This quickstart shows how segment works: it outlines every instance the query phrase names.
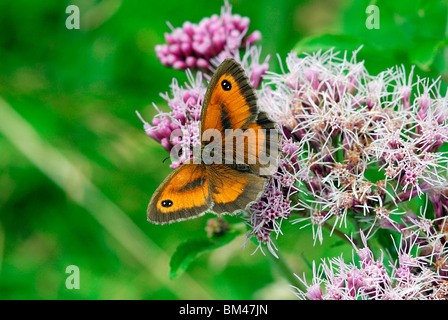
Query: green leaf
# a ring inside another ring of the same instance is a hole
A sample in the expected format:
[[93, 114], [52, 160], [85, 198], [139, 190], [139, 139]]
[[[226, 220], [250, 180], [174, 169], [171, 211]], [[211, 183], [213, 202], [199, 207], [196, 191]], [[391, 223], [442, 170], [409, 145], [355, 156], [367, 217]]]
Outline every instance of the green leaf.
[[184, 242], [179, 245], [174, 253], [171, 258], [170, 263], [170, 277], [171, 279], [179, 276], [186, 270], [190, 263], [200, 255], [211, 250], [221, 247], [229, 243], [239, 235], [242, 233], [238, 230], [232, 230], [224, 235], [217, 237], [209, 238], [205, 236], [200, 238], [191, 239]]
[[425, 71], [429, 71], [434, 62], [436, 56], [446, 44], [447, 40], [443, 40], [424, 38], [422, 37], [415, 40], [418, 45], [414, 46], [413, 50], [411, 50], [409, 54], [411, 63], [415, 64], [420, 68]]
[[311, 53], [320, 50], [324, 51], [329, 49], [334, 48], [338, 50], [344, 50], [353, 51], [358, 49], [363, 44], [355, 37], [347, 35], [329, 34], [322, 34], [324, 35], [313, 36], [307, 37], [302, 39], [295, 45], [294, 50], [299, 53], [306, 52]]

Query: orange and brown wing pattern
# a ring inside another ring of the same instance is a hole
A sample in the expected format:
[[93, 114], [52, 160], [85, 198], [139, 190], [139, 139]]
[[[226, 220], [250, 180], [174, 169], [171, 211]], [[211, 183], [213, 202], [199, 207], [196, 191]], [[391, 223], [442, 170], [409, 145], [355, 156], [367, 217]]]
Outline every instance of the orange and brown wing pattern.
[[[274, 123], [267, 117], [266, 113], [258, 111], [256, 93], [243, 69], [234, 59], [226, 59], [215, 72], [210, 82], [204, 101], [201, 117], [201, 136], [207, 129], [216, 129], [221, 132], [223, 153], [226, 164], [247, 164], [253, 172], [259, 174], [261, 168], [276, 168], [275, 159], [270, 158], [270, 150], [278, 150], [278, 134]], [[226, 134], [226, 129], [233, 130]]]
[[213, 164], [207, 167], [207, 171], [209, 179], [211, 196], [214, 203], [212, 211], [218, 214], [232, 214], [238, 211], [245, 211], [250, 204], [258, 200], [265, 188], [267, 181], [265, 178], [257, 176], [248, 171], [243, 171], [235, 169], [233, 166]]
[[205, 96], [201, 116], [201, 134], [208, 129], [217, 129], [224, 135], [225, 129], [236, 129], [241, 128], [254, 121], [257, 117], [258, 111], [256, 94], [243, 68], [234, 60], [230, 58], [224, 61], [216, 70], [209, 84], [207, 92]]
[[147, 217], [149, 221], [158, 224], [170, 223], [175, 221], [184, 220], [203, 214], [212, 207], [212, 199], [209, 190], [209, 186], [207, 172], [205, 165], [199, 164], [183, 164], [169, 175], [155, 192], [149, 204], [147, 212]]
[[265, 112], [260, 111], [257, 120], [249, 124], [242, 129], [233, 131], [232, 134], [226, 135], [224, 142], [224, 159], [227, 164], [247, 165], [254, 174], [267, 176], [270, 175], [277, 169], [278, 155], [279, 134], [275, 124], [268, 118]]
[[[256, 121], [246, 126], [244, 129], [255, 136], [250, 142], [250, 138], [245, 140], [244, 144], [245, 162], [250, 168], [252, 172], [261, 175], [271, 175], [277, 168], [278, 164], [279, 138], [279, 133], [277, 128], [273, 121], [270, 120], [265, 112], [260, 111]], [[261, 171], [263, 169], [270, 168], [269, 170]]]

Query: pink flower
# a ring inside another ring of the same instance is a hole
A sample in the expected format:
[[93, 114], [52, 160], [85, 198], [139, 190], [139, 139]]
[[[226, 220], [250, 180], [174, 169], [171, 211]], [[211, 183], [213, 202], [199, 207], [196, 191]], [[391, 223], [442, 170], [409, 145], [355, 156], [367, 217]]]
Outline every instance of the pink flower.
[[247, 36], [250, 20], [246, 17], [231, 13], [231, 7], [227, 1], [221, 10], [221, 15], [214, 15], [209, 18], [202, 19], [197, 25], [187, 21], [181, 27], [175, 28], [171, 27], [173, 32], [165, 34], [166, 44], [158, 45], [155, 48], [158, 58], [163, 65], [177, 69], [201, 69], [207, 71], [212, 71], [210, 60], [225, 51], [229, 52], [233, 52], [257, 42], [261, 39], [261, 32], [255, 31]]
[[156, 107], [159, 112], [152, 121], [152, 125], [148, 123], [137, 113], [144, 124], [144, 129], [146, 133], [160, 143], [170, 153], [176, 152], [172, 158], [171, 168], [175, 168], [193, 157], [192, 149], [201, 144], [199, 131], [200, 123], [200, 116], [202, 108], [203, 99], [206, 91], [206, 87], [203, 81], [202, 73], [198, 72], [195, 78], [190, 71], [186, 73], [190, 82], [181, 87], [175, 78], [171, 85], [171, 95], [167, 93], [161, 95], [167, 102], [171, 112], [162, 112]]
[[359, 299], [363, 300], [370, 299], [378, 300], [401, 299], [436, 299], [445, 298], [440, 294], [445, 288], [446, 278], [433, 269], [429, 269], [424, 258], [420, 257], [415, 257], [410, 254], [412, 247], [406, 247], [406, 242], [401, 242], [398, 252], [398, 262], [387, 267], [382, 255], [379, 259], [375, 259], [373, 253], [367, 246], [366, 239], [363, 235], [363, 242], [364, 248], [360, 249], [355, 248], [356, 253], [361, 260], [357, 263], [353, 261], [348, 263], [341, 257], [330, 259], [323, 259], [318, 269], [322, 271], [317, 274], [315, 265], [313, 261], [313, 272], [312, 285], [308, 285], [303, 274], [303, 279], [297, 278], [305, 285], [306, 291], [296, 288], [296, 296], [301, 299], [322, 299], [327, 300], [341, 299], [346, 300]]

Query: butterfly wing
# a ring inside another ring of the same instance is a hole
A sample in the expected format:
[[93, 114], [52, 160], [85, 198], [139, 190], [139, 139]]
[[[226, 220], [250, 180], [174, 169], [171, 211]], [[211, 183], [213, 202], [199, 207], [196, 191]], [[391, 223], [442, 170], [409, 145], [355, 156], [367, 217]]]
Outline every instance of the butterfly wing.
[[148, 221], [158, 224], [170, 223], [177, 221], [189, 219], [204, 214], [212, 205], [212, 199], [210, 194], [206, 167], [202, 164], [183, 164], [169, 175], [154, 193], [147, 210], [147, 215]]
[[[257, 100], [255, 92], [243, 68], [234, 60], [230, 58], [224, 61], [215, 72], [211, 80], [205, 97], [201, 115], [201, 136], [208, 129], [218, 130], [224, 143], [219, 145], [223, 151], [223, 158], [227, 164], [247, 164], [252, 171], [259, 175], [269, 175], [276, 171], [278, 154], [271, 154], [271, 150], [278, 151], [278, 132], [274, 123], [270, 120], [265, 112], [260, 112], [257, 106]], [[232, 129], [227, 134], [226, 129]]]
[[[170, 174], [156, 191], [153, 196], [148, 207], [147, 216], [149, 221], [160, 224], [189, 219], [201, 215], [210, 210], [216, 213], [234, 213], [241, 210], [246, 210], [249, 205], [258, 200], [265, 188], [267, 179], [258, 175], [269, 175], [256, 172], [263, 166], [260, 162], [260, 154], [262, 150], [269, 155], [269, 148], [271, 131], [275, 126], [265, 113], [258, 110], [255, 92], [242, 67], [234, 59], [227, 59], [218, 67], [211, 80], [204, 101], [201, 116], [201, 138], [205, 131], [210, 129], [218, 130], [224, 144], [219, 144], [222, 148], [226, 164], [184, 164]], [[237, 145], [236, 141], [247, 128], [255, 131], [255, 141], [243, 137], [244, 141]], [[232, 155], [227, 156], [225, 146], [232, 139], [235, 150]], [[238, 152], [235, 148], [244, 146], [242, 159], [237, 159]], [[239, 130], [232, 138], [226, 133], [226, 129]], [[240, 166], [238, 160], [244, 164]]]
[[218, 67], [209, 83], [205, 97], [201, 114], [201, 136], [207, 129], [216, 129], [222, 132], [224, 136], [225, 129], [238, 129], [256, 120], [258, 112], [257, 101], [255, 92], [243, 69], [235, 60], [228, 58]]
[[212, 210], [214, 213], [221, 214], [232, 214], [238, 211], [243, 211], [247, 209], [249, 205], [257, 201], [263, 192], [267, 183], [267, 179], [256, 175], [248, 171], [239, 170], [230, 165], [220, 164], [213, 164], [207, 167], [207, 172], [211, 196], [214, 204]]
[[273, 174], [277, 170], [279, 154], [279, 133], [275, 123], [270, 120], [265, 112], [260, 111], [256, 121], [245, 126], [245, 132], [249, 132], [254, 135], [251, 143], [250, 138], [244, 140], [244, 163], [248, 164], [251, 171], [259, 175], [268, 176]]

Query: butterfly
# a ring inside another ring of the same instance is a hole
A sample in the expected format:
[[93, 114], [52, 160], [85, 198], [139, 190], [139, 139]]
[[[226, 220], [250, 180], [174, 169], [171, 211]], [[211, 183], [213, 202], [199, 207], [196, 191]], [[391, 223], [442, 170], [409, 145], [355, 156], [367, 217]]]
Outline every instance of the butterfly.
[[[234, 214], [239, 211], [247, 211], [248, 207], [259, 199], [265, 189], [269, 175], [275, 170], [277, 165], [273, 150], [278, 150], [278, 132], [274, 123], [270, 120], [265, 112], [259, 110], [255, 91], [241, 65], [229, 57], [221, 63], [212, 76], [205, 95], [200, 117], [200, 133], [202, 138], [209, 131], [220, 134], [208, 143], [201, 138], [201, 151], [208, 149], [212, 157], [219, 155], [223, 161], [208, 162], [205, 156], [201, 160], [186, 162], [172, 172], [153, 194], [147, 209], [147, 220], [158, 225], [194, 218], [209, 212], [217, 214]], [[246, 133], [251, 132], [251, 138]]]

